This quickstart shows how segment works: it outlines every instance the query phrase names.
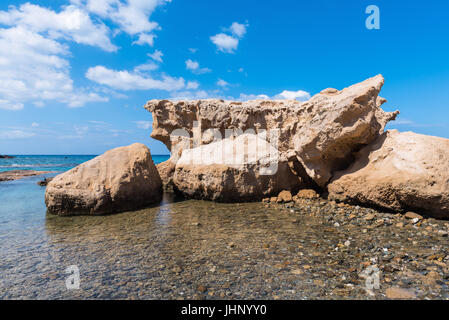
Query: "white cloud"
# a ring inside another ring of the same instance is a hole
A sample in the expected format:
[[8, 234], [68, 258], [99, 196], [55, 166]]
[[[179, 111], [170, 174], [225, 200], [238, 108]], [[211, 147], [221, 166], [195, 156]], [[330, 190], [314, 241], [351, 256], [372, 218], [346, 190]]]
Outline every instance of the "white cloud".
[[[23, 103], [16, 103], [6, 100], [0, 100], [0, 109], [7, 110], [15, 111], [22, 110], [24, 106]], [[1, 76], [0, 78], [1, 80]], [[0, 85], [1, 87], [1, 83]]]
[[238, 22], [233, 22], [230, 28], [230, 31], [236, 36], [240, 38], [242, 38], [246, 33], [246, 29], [247, 25], [236, 23]]
[[226, 87], [230, 84], [224, 80], [220, 79], [218, 79], [217, 84], [217, 85], [222, 87]]
[[198, 91], [190, 91], [176, 92], [171, 94], [171, 98], [175, 100], [189, 100], [206, 99], [210, 97], [208, 93], [206, 91], [202, 90]]
[[199, 62], [189, 59], [185, 61], [187, 71], [188, 70], [189, 70], [195, 74], [201, 74], [208, 73], [212, 71], [208, 68], [200, 68]]
[[149, 76], [145, 76], [137, 73], [124, 70], [120, 71], [109, 69], [103, 66], [90, 67], [86, 74], [87, 78], [97, 83], [121, 90], [146, 90], [155, 89], [169, 91], [179, 90], [185, 87], [185, 82], [183, 78], [175, 78], [164, 75], [161, 80], [155, 79]]
[[238, 72], [242, 74], [246, 77], [248, 76], [248, 74], [245, 70], [245, 69], [241, 67], [241, 68], [238, 69]]
[[155, 36], [152, 34], [145, 34], [143, 33], [139, 35], [138, 40], [134, 41], [133, 44], [141, 45], [145, 45], [146, 44], [150, 46], [153, 46], [154, 44], [154, 40]]
[[148, 56], [154, 60], [162, 63], [163, 62], [162, 58], [163, 54], [160, 50], [155, 50], [155, 52], [151, 54], [148, 54]]
[[310, 99], [311, 97], [309, 93], [301, 90], [296, 91], [292, 91], [284, 90], [279, 94], [273, 97], [275, 99], [285, 99], [302, 101], [306, 101]]
[[129, 0], [125, 2], [120, 0], [72, 0], [72, 2], [84, 8], [88, 11], [99, 16], [104, 19], [108, 19], [120, 26], [120, 29], [130, 35], [138, 35], [139, 39], [135, 44], [148, 44], [152, 46], [154, 36], [151, 32], [160, 29], [158, 22], [150, 21], [150, 17], [157, 7], [172, 1], [170, 0]]
[[35, 128], [40, 126], [39, 123], [33, 122], [31, 125], [31, 127]]
[[85, 125], [73, 125], [71, 130], [69, 134], [60, 134], [57, 136], [59, 140], [60, 139], [82, 139], [86, 136], [90, 129], [89, 126]]
[[244, 94], [242, 93], [237, 100], [242, 101], [256, 100], [260, 99], [265, 100], [269, 100], [270, 98], [270, 97], [264, 94], [254, 95], [256, 94]]
[[210, 37], [211, 41], [215, 44], [220, 51], [228, 53], [234, 53], [235, 50], [237, 50], [239, 39], [233, 37], [223, 33], [221, 33], [214, 36]]
[[69, 107], [76, 108], [84, 106], [86, 103], [91, 102], [105, 102], [109, 101], [109, 98], [100, 96], [99, 94], [92, 92], [81, 92], [78, 94], [69, 96], [66, 100], [66, 104], [67, 102]]
[[[95, 93], [91, 93], [84, 89], [74, 87], [70, 74], [70, 66], [67, 58], [70, 53], [67, 46], [53, 39], [31, 30], [21, 25], [5, 29], [0, 27], [0, 108], [11, 110], [21, 110], [26, 102], [30, 102], [38, 106], [43, 106], [45, 101], [55, 101], [67, 104], [71, 107], [78, 107], [93, 101], [107, 101], [107, 98], [101, 97]], [[1, 12], [1, 19], [5, 19], [5, 13]]]
[[199, 50], [196, 48], [189, 48], [188, 51], [189, 49], [190, 53], [194, 54], [195, 53]]
[[217, 47], [221, 51], [227, 53], [233, 53], [237, 50], [239, 42], [243, 37], [246, 33], [247, 24], [241, 24], [234, 21], [229, 28], [224, 30], [231, 32], [232, 36], [224, 33], [220, 33], [210, 37], [210, 39]]
[[116, 4], [117, 0], [70, 0], [71, 3], [75, 5], [80, 7], [84, 7], [88, 12], [94, 13], [98, 15], [103, 16], [107, 15], [113, 8], [112, 7]]
[[295, 91], [291, 91], [285, 90], [282, 92], [272, 97], [269, 96], [265, 94], [240, 94], [238, 100], [243, 101], [253, 100], [260, 99], [266, 100], [271, 99], [287, 99], [292, 100], [305, 101], [310, 99], [310, 94], [307, 92], [301, 90]]
[[410, 119], [402, 118], [400, 118], [388, 123], [388, 126], [393, 129], [397, 126], [400, 128], [406, 127], [417, 128], [429, 128], [442, 127], [446, 127], [446, 125], [442, 124], [434, 123], [430, 124], [422, 123], [418, 123]]
[[397, 119], [393, 121], [392, 124], [397, 125], [413, 125], [415, 124], [414, 121], [407, 119]]
[[186, 87], [186, 89], [191, 89], [195, 90], [199, 87], [199, 83], [195, 81], [188, 81]]
[[26, 3], [18, 8], [11, 6], [8, 11], [0, 11], [0, 23], [9, 26], [19, 26], [30, 31], [43, 34], [50, 39], [64, 39], [73, 41], [77, 43], [93, 46], [97, 46], [104, 50], [109, 52], [116, 51], [117, 47], [111, 43], [108, 35], [110, 30], [103, 24], [99, 22], [94, 23], [86, 12], [72, 5], [66, 6], [63, 10], [58, 13], [49, 9], [28, 3]]
[[6, 131], [0, 132], [0, 139], [24, 139], [29, 138], [35, 136], [35, 133], [23, 131], [21, 130], [9, 130], [11, 131]]
[[43, 107], [45, 106], [44, 102], [40, 101], [34, 101], [31, 103], [37, 107]]
[[73, 127], [74, 131], [76, 134], [76, 135], [80, 136], [84, 136], [89, 131], [89, 127], [88, 126], [84, 126], [74, 125]]
[[135, 67], [134, 70], [135, 72], [139, 73], [149, 71], [153, 71], [159, 68], [160, 67], [156, 64], [152, 62], [143, 64], [140, 65]]
[[191, 91], [175, 92], [171, 94], [172, 98], [179, 100], [211, 99], [211, 98], [215, 99], [234, 100], [238, 101], [261, 100], [284, 99], [296, 99], [300, 101], [304, 101], [311, 97], [309, 93], [300, 90], [296, 91], [289, 91], [285, 90], [280, 94], [271, 97], [271, 96], [264, 94], [248, 94], [242, 93], [237, 97], [229, 96], [225, 95], [223, 89], [230, 85], [229, 83], [219, 78], [217, 84], [223, 88], [210, 91], [206, 91], [202, 90], [198, 91]]
[[189, 70], [197, 70], [199, 67], [199, 63], [191, 60], [192, 59], [189, 59], [185, 61], [186, 64], [186, 68]]
[[138, 128], [140, 129], [144, 129], [146, 130], [151, 128], [152, 126], [152, 122], [150, 121], [137, 121], [135, 122]]
[[[108, 52], [118, 51], [118, 47], [110, 42], [111, 31], [104, 21], [117, 26], [112, 35], [124, 32], [134, 37], [134, 43], [141, 45], [154, 45], [155, 32], [160, 26], [149, 18], [156, 9], [172, 0], [69, 0], [70, 3], [56, 10], [28, 3], [18, 6], [10, 6], [6, 11], [0, 11], [0, 26], [7, 26], [0, 29], [0, 110], [21, 110], [27, 102], [41, 108], [49, 101], [65, 103], [70, 107], [79, 107], [89, 102], [107, 101], [108, 99], [99, 95], [99, 91], [105, 93], [104, 87], [96, 88], [94, 92], [87, 88], [76, 88], [70, 75], [70, 57], [69, 42], [97, 47]], [[162, 75], [160, 80], [141, 74], [156, 69], [157, 65], [153, 63], [146, 63], [137, 67], [133, 72], [108, 70], [116, 77], [108, 81], [101, 79], [98, 73], [106, 70], [90, 69], [92, 77], [96, 76], [97, 83], [103, 82], [118, 88], [129, 87], [126, 83], [137, 84], [137, 89], [150, 88], [161, 88], [165, 90], [179, 89], [185, 86], [183, 78], [177, 79]], [[162, 51], [157, 50], [150, 56], [154, 61], [162, 62]]]
[[94, 120], [89, 120], [84, 123], [78, 123], [78, 124], [59, 122], [57, 128], [50, 128], [40, 132], [45, 132], [62, 140], [86, 140], [93, 141], [99, 139], [103, 141], [111, 137], [118, 137], [121, 133], [129, 135], [134, 130], [125, 130], [117, 129], [113, 128], [111, 124], [107, 122]]

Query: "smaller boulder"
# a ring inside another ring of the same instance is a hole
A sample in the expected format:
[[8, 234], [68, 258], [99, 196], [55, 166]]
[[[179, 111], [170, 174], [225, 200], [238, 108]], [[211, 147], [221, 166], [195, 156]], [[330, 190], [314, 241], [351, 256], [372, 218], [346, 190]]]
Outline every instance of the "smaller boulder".
[[40, 186], [47, 186], [49, 182], [50, 182], [54, 179], [52, 178], [44, 178], [44, 179], [38, 182], [37, 184]]
[[422, 216], [416, 213], [409, 211], [410, 212], [406, 212], [405, 217], [408, 219], [415, 219], [422, 220], [423, 218]]
[[301, 198], [310, 199], [319, 198], [319, 196], [316, 192], [315, 190], [311, 189], [302, 189], [304, 190], [300, 190], [297, 195], [297, 198]]
[[57, 176], [48, 184], [45, 196], [45, 202], [50, 213], [62, 215], [78, 215], [87, 214], [92, 215], [105, 214], [138, 209], [161, 200], [162, 196], [162, 183], [158, 172], [152, 160], [150, 150], [143, 144], [136, 143], [129, 146], [113, 149], [64, 173]]
[[290, 191], [284, 190], [280, 192], [277, 198], [277, 202], [280, 203], [284, 203], [291, 202], [293, 199]]

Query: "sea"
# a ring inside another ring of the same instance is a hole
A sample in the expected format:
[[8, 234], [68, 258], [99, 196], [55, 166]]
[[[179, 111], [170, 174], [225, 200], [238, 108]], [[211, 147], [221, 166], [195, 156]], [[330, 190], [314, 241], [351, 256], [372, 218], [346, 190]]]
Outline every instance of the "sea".
[[[46, 216], [46, 207], [44, 202], [45, 188], [38, 185], [37, 183], [45, 178], [53, 177], [96, 157], [95, 155], [10, 155], [14, 157], [10, 159], [0, 159], [0, 172], [15, 170], [31, 170], [51, 172], [46, 174], [29, 177], [13, 181], [8, 181], [0, 182], [0, 237], [12, 229], [22, 230], [28, 226], [33, 226], [44, 221]], [[169, 155], [152, 155], [153, 161], [156, 165], [168, 159]]]
[[[366, 280], [358, 278], [357, 266], [381, 254], [383, 264], [387, 263], [395, 256], [404, 256], [405, 249], [410, 257], [427, 257], [429, 252], [442, 252], [449, 247], [447, 238], [426, 236], [413, 227], [394, 228], [385, 223], [371, 230], [364, 218], [349, 222], [339, 207], [337, 214], [332, 203], [320, 201], [315, 205], [293, 208], [286, 205], [268, 205], [262, 202], [240, 203], [222, 203], [180, 198], [173, 193], [165, 193], [161, 202], [135, 211], [99, 216], [58, 216], [47, 212], [44, 200], [46, 187], [36, 184], [42, 179], [65, 171], [95, 156], [17, 156], [12, 159], [0, 159], [0, 170], [42, 170], [54, 173], [11, 181], [0, 182], [0, 300], [25, 299], [167, 299], [187, 300], [202, 299], [274, 299], [385, 299], [384, 288], [368, 294], [364, 286]], [[449, 299], [448, 286], [442, 282], [429, 291], [418, 290], [432, 299]], [[405, 280], [397, 276], [396, 269], [391, 268], [384, 276], [394, 280], [394, 285], [402, 287]], [[155, 163], [167, 160], [168, 156], [152, 156]], [[355, 208], [350, 211], [362, 215], [365, 209]], [[342, 249], [339, 244], [346, 241], [351, 245]], [[415, 258], [405, 260], [414, 266]], [[392, 214], [386, 219], [395, 219]]]
[[[26, 170], [49, 171], [53, 172], [44, 175], [28, 177], [13, 181], [6, 181], [0, 182], [0, 299], [15, 298], [51, 297], [43, 287], [44, 283], [39, 284], [47, 267], [53, 270], [52, 265], [54, 259], [48, 259], [48, 252], [45, 248], [49, 245], [48, 232], [48, 224], [53, 216], [48, 214], [44, 202], [45, 188], [36, 184], [46, 177], [53, 177], [95, 157], [95, 155], [13, 155], [11, 159], [0, 159], [0, 172], [15, 170]], [[155, 164], [165, 161], [170, 157], [166, 155], [152, 155]], [[36, 261], [43, 263], [47, 262], [45, 268], [36, 267]], [[24, 278], [29, 283], [27, 291], [23, 282]], [[34, 264], [29, 270], [29, 263]], [[33, 255], [36, 260], [31, 259]]]
[[[15, 170], [26, 170], [49, 171], [53, 171], [61, 173], [66, 171], [97, 156], [95, 155], [12, 155], [13, 159], [0, 159], [0, 172]], [[155, 165], [168, 159], [169, 155], [152, 155]]]

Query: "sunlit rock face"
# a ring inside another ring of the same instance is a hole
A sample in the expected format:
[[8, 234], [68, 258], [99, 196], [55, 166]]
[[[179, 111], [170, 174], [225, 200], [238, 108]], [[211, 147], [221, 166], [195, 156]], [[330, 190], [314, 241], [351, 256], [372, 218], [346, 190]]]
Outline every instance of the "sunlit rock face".
[[188, 101], [150, 100], [144, 107], [153, 114], [153, 128], [152, 137], [162, 142], [171, 150], [173, 162], [177, 162], [183, 150], [202, 145], [217, 142], [217, 136], [225, 138], [245, 132], [259, 133], [267, 129], [267, 135], [273, 134], [276, 138], [269, 142], [280, 152], [282, 157], [288, 159], [293, 173], [303, 180], [311, 179], [319, 187], [324, 188], [335, 171], [348, 167], [353, 161], [352, 153], [374, 141], [382, 133], [387, 122], [394, 119], [399, 112], [384, 112], [380, 107], [386, 100], [378, 96], [385, 79], [379, 75], [342, 90], [326, 89], [305, 102], [290, 100], [256, 100], [244, 102], [211, 99]]
[[441, 218], [449, 218], [449, 140], [442, 138], [417, 134], [412, 132], [399, 133], [395, 130], [384, 132], [376, 141], [359, 152], [354, 163], [348, 169], [336, 173], [334, 178], [328, 186], [329, 196], [334, 199], [375, 206], [397, 211], [415, 210], [420, 213]]
[[48, 184], [45, 196], [45, 202], [50, 213], [61, 215], [82, 215], [87, 214], [98, 215], [137, 209], [160, 201], [162, 197], [162, 183], [158, 172], [152, 160], [150, 150], [143, 144], [136, 143], [129, 146], [113, 149], [64, 173], [57, 176]]
[[234, 138], [230, 138], [191, 149], [185, 149], [177, 163], [173, 177], [173, 182], [177, 191], [191, 198], [203, 199], [226, 202], [259, 201], [266, 197], [286, 189], [296, 191], [300, 188], [308, 186], [308, 181], [293, 173], [289, 166], [288, 159], [281, 157], [277, 150], [270, 145], [267, 141], [253, 134], [243, 134]]

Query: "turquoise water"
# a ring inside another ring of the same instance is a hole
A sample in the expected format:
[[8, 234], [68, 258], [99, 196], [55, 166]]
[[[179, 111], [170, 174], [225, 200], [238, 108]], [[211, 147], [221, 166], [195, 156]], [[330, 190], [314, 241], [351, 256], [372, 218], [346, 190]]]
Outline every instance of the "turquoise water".
[[[74, 167], [95, 157], [95, 155], [17, 155], [15, 155], [13, 159], [0, 159], [0, 172], [14, 170], [26, 170], [51, 171], [64, 172]], [[155, 164], [162, 162], [168, 159], [169, 156], [165, 155], [153, 155], [153, 160]]]
[[[55, 173], [46, 174], [39, 176], [30, 177], [14, 181], [0, 182], [0, 240], [9, 231], [15, 230], [19, 232], [26, 232], [27, 228], [30, 228], [44, 224], [46, 215], [46, 207], [44, 201], [45, 187], [38, 186], [37, 182], [41, 180], [45, 177], [51, 177], [68, 170], [78, 165], [95, 157], [94, 155], [18, 155], [11, 159], [0, 159], [0, 171], [19, 170], [55, 171]], [[152, 157], [155, 164], [165, 161], [170, 156], [162, 155], [153, 155]]]
[[[14, 181], [0, 182], [0, 299], [251, 299], [385, 299], [384, 290], [389, 287], [417, 288], [418, 299], [449, 299], [448, 291], [442, 267], [430, 260], [428, 255], [447, 256], [448, 238], [430, 234], [424, 230], [430, 223], [419, 228], [394, 214], [382, 213], [358, 207], [339, 208], [334, 203], [320, 199], [307, 200], [303, 205], [266, 204], [261, 202], [228, 204], [178, 198], [172, 193], [165, 193], [161, 202], [140, 210], [105, 216], [85, 216], [61, 217], [46, 213], [44, 200], [45, 188], [36, 184], [44, 176], [36, 176]], [[26, 156], [2, 162], [3, 167], [7, 161], [16, 169], [25, 168], [66, 169], [90, 157], [72, 156], [63, 157]], [[374, 292], [375, 296], [366, 295], [365, 280], [358, 277], [363, 264], [374, 257], [382, 268], [381, 289]], [[80, 288], [67, 288], [68, 267], [75, 267], [79, 270]], [[431, 269], [439, 274], [434, 284], [424, 285], [423, 278]], [[444, 222], [432, 221], [432, 230], [445, 230]], [[365, 219], [368, 213], [376, 215], [376, 226]], [[341, 250], [338, 244], [350, 238], [350, 245]], [[166, 160], [167, 156], [153, 156], [155, 162]], [[395, 227], [400, 220], [404, 227]], [[198, 289], [200, 285], [206, 288], [207, 292]], [[391, 257], [401, 257], [399, 263]], [[411, 272], [400, 273], [396, 270], [407, 270]]]

